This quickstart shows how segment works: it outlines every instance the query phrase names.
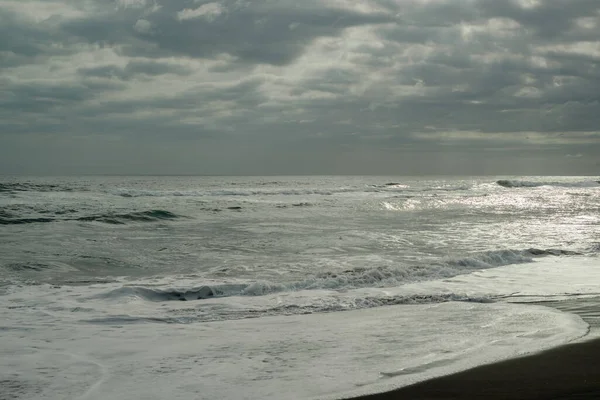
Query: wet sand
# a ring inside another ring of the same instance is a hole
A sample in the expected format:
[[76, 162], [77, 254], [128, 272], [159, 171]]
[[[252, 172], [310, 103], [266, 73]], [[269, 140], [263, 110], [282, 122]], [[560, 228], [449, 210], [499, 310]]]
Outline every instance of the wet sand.
[[[600, 338], [587, 341], [570, 344], [532, 355], [478, 367], [451, 375], [440, 377], [388, 392], [357, 397], [356, 400], [429, 399], [433, 400], [450, 399], [471, 399], [508, 400], [512, 399], [543, 400], [572, 400], [591, 399], [600, 400]], [[543, 303], [565, 311], [579, 314], [596, 332], [600, 327], [600, 298], [593, 299]]]
[[455, 374], [426, 381], [385, 393], [362, 396], [355, 399], [383, 400], [400, 399], [532, 399], [540, 400], [577, 399], [600, 399], [600, 338], [592, 341], [568, 345], [530, 356], [482, 366]]

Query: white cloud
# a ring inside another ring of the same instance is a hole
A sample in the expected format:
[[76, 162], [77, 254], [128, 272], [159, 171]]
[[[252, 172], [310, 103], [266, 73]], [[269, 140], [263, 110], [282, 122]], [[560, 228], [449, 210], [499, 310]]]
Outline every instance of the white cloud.
[[17, 0], [0, 0], [0, 12], [2, 8], [6, 9], [33, 20], [36, 22], [41, 22], [53, 17], [69, 18], [86, 16], [85, 9], [86, 8], [59, 1], [39, 1], [33, 0], [29, 1]]
[[116, 3], [117, 4], [117, 8], [142, 8], [146, 7], [147, 1], [148, 0], [117, 0]]
[[145, 34], [151, 33], [152, 29], [152, 25], [150, 21], [144, 19], [140, 19], [138, 20], [137, 20], [134, 26], [135, 30], [140, 33]]
[[507, 142], [517, 142], [535, 144], [571, 144], [575, 143], [582, 144], [595, 144], [600, 143], [600, 131], [578, 132], [562, 132], [558, 133], [550, 132], [549, 133], [532, 131], [526, 132], [489, 132], [479, 131], [437, 130], [433, 129], [426, 131], [413, 133], [412, 136], [416, 138], [432, 141], [447, 141], [451, 142], [468, 141]]
[[210, 22], [215, 20], [215, 19], [226, 11], [220, 3], [207, 3], [195, 9], [186, 9], [182, 10], [177, 13], [177, 17], [180, 21], [192, 19], [201, 18]]

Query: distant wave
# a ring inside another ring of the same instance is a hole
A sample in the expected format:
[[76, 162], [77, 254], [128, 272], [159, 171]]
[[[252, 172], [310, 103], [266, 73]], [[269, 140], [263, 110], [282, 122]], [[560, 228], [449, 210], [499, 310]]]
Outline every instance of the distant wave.
[[307, 189], [299, 189], [284, 188], [275, 190], [253, 190], [249, 189], [229, 190], [225, 189], [215, 190], [178, 190], [174, 191], [166, 190], [154, 190], [120, 189], [110, 193], [127, 198], [146, 197], [238, 197], [261, 196], [287, 196], [310, 195], [315, 195], [330, 196], [339, 193], [362, 192], [363, 189], [342, 188], [329, 190]]
[[572, 188], [576, 188], [580, 187], [584, 188], [589, 187], [600, 187], [600, 181], [591, 181], [569, 182], [536, 181], [510, 180], [499, 180], [495, 183], [503, 187], [510, 188], [522, 188], [533, 187], [550, 186]]
[[411, 188], [411, 185], [404, 184], [397, 182], [389, 182], [384, 184], [373, 185], [372, 188], [375, 188], [377, 192], [404, 192], [406, 191], [411, 192], [416, 191], [420, 192], [439, 191], [445, 192], [462, 191], [470, 190], [473, 186], [469, 184], [451, 185], [452, 184], [447, 185], [426, 187]]
[[0, 183], [0, 193], [5, 192], [27, 192], [31, 191], [36, 192], [71, 192], [79, 189], [74, 187], [55, 184], [39, 184], [28, 182], [18, 182], [8, 183]]
[[426, 188], [411, 189], [409, 185], [393, 182], [383, 184], [375, 184], [362, 187], [342, 187], [327, 189], [293, 188], [286, 187], [278, 188], [270, 188], [260, 189], [256, 188], [238, 189], [206, 189], [184, 190], [155, 190], [133, 189], [123, 188], [109, 191], [110, 194], [128, 198], [147, 197], [239, 197], [262, 196], [306, 196], [310, 195], [319, 196], [332, 196], [337, 194], [352, 193], [384, 193], [388, 192], [395, 193], [415, 190], [420, 191], [462, 191], [471, 189], [472, 185], [444, 186], [434, 186]]
[[57, 219], [49, 218], [6, 218], [2, 216], [0, 216], [0, 225], [17, 225], [21, 224], [40, 223], [54, 222]]
[[67, 214], [76, 213], [78, 210], [61, 208], [52, 210], [47, 208], [29, 205], [18, 204], [14, 204], [0, 207], [0, 225], [11, 225], [53, 222], [59, 217]]
[[86, 221], [90, 222], [93, 221], [111, 224], [124, 224], [131, 221], [134, 222], [152, 222], [162, 220], [166, 220], [179, 218], [179, 216], [168, 211], [162, 210], [150, 210], [146, 211], [118, 214], [111, 214], [111, 213], [81, 217], [74, 219], [78, 221]]
[[259, 296], [273, 293], [290, 291], [323, 289], [336, 290], [371, 287], [381, 287], [397, 285], [420, 281], [428, 277], [435, 279], [449, 278], [482, 269], [487, 269], [507, 265], [532, 262], [534, 257], [549, 256], [573, 255], [578, 253], [566, 250], [556, 249], [537, 249], [533, 248], [525, 250], [502, 250], [477, 253], [467, 257], [448, 261], [437, 265], [425, 265], [400, 268], [383, 267], [367, 268], [356, 268], [338, 272], [323, 272], [307, 280], [285, 283], [276, 283], [264, 281], [242, 284], [203, 285], [191, 288], [178, 288], [162, 289], [139, 286], [126, 286], [104, 294], [103, 297], [115, 298], [128, 297], [136, 297], [149, 301], [189, 301], [207, 299], [217, 297], [242, 296]]
[[6, 269], [11, 270], [16, 272], [27, 271], [33, 271], [37, 272], [49, 269], [51, 269], [52, 265], [35, 262], [31, 262], [29, 263], [12, 263], [5, 266]]
[[33, 217], [23, 218], [17, 217], [5, 211], [0, 211], [0, 225], [12, 225], [36, 223], [45, 223], [63, 221], [98, 222], [110, 224], [125, 224], [129, 222], [154, 222], [164, 220], [168, 220], [180, 218], [180, 216], [165, 210], [150, 210], [144, 211], [118, 214], [114, 213], [108, 213], [74, 218], [42, 217]]

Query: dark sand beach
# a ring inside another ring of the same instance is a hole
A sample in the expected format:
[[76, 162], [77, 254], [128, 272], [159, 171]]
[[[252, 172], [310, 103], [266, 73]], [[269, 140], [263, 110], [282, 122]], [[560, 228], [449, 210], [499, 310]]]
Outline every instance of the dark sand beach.
[[[357, 397], [356, 400], [430, 399], [434, 400], [449, 399], [497, 399], [558, 400], [593, 399], [600, 400], [600, 339], [569, 344], [532, 355], [482, 366], [454, 374], [429, 380], [388, 392]], [[578, 314], [594, 329], [600, 328], [600, 315], [599, 298], [583, 301], [579, 300], [551, 303], [547, 303], [560, 309]]]

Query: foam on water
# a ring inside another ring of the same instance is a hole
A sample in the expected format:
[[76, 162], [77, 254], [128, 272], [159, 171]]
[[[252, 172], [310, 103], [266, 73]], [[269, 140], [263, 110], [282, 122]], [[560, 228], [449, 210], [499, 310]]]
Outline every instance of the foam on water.
[[[357, 268], [335, 272], [331, 271], [323, 272], [303, 281], [277, 282], [261, 281], [211, 284], [189, 287], [155, 288], [151, 287], [129, 286], [113, 290], [102, 294], [103, 297], [117, 300], [123, 298], [137, 297], [150, 301], [187, 301], [202, 300], [217, 297], [242, 296], [261, 296], [274, 293], [316, 289], [344, 290], [367, 287], [381, 287], [405, 284], [420, 281], [454, 277], [458, 275], [467, 274], [475, 270], [494, 268], [505, 265], [527, 263], [532, 262], [535, 257], [569, 255], [577, 254], [576, 252], [558, 249], [538, 249], [533, 248], [525, 250], [504, 250], [476, 253], [467, 257], [446, 261], [438, 265], [397, 267], [386, 266], [370, 268]], [[399, 299], [388, 304], [410, 303], [410, 300]]]
[[501, 301], [531, 302], [547, 299], [569, 298], [599, 294], [600, 268], [596, 257], [546, 257], [524, 265], [510, 265], [493, 269], [481, 270], [447, 279], [418, 282], [404, 285], [377, 288], [370, 287], [348, 290], [304, 290], [266, 294], [258, 296], [209, 297], [200, 302], [182, 302], [182, 297], [196, 298], [199, 292], [207, 289], [201, 287], [197, 290], [173, 290], [175, 282], [183, 287], [193, 287], [198, 277], [175, 276], [141, 280], [130, 286], [123, 286], [123, 280], [113, 283], [102, 281], [89, 282], [88, 286], [66, 286], [62, 288], [52, 285], [9, 287], [10, 297], [6, 299], [26, 309], [54, 304], [52, 314], [74, 317], [71, 311], [83, 308], [89, 311], [75, 317], [89, 322], [100, 323], [105, 320], [134, 322], [138, 317], [142, 322], [150, 318], [169, 323], [190, 323], [312, 313], [334, 312], [403, 304], [429, 304], [458, 301], [472, 303], [489, 303]]
[[580, 337], [587, 332], [587, 325], [575, 316], [544, 307], [507, 304], [483, 304], [459, 302], [383, 307], [339, 313], [264, 317], [257, 319], [231, 320], [188, 325], [166, 324], [155, 316], [135, 316], [130, 313], [147, 303], [133, 303], [101, 311], [111, 314], [129, 309], [130, 316], [98, 318], [93, 325], [80, 318], [98, 313], [98, 300], [86, 300], [82, 294], [95, 288], [79, 287], [66, 291], [44, 286], [10, 294], [5, 300], [8, 307], [1, 310], [0, 345], [0, 368], [10, 372], [6, 378], [13, 382], [0, 388], [0, 394], [5, 397], [17, 394], [29, 399], [47, 399], [80, 398], [92, 399], [165, 398], [177, 399], [202, 398], [327, 399], [385, 390], [474, 366], [554, 346]]

